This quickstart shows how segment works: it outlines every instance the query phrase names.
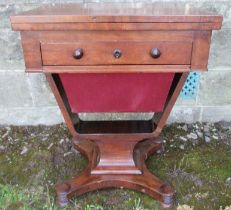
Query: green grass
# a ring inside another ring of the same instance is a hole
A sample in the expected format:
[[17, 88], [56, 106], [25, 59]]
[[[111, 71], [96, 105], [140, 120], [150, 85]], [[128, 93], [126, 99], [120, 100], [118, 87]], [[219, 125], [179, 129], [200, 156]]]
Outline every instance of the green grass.
[[[31, 192], [26, 189], [21, 189], [18, 187], [13, 186], [9, 185], [0, 185], [0, 205], [1, 209], [13, 210], [17, 209], [24, 210], [46, 209], [47, 210], [57, 210], [59, 209], [55, 204], [53, 196], [51, 198], [49, 191], [45, 192], [42, 192], [36, 191], [36, 193]], [[47, 193], [45, 195], [45, 197], [43, 193]], [[41, 199], [43, 197], [46, 199]]]
[[[85, 168], [87, 163], [86, 159], [79, 154], [74, 153], [65, 157], [62, 155], [70, 150], [70, 142], [60, 143], [60, 139], [70, 139], [70, 135], [65, 126], [61, 125], [46, 127], [41, 126], [33, 127], [11, 127], [7, 137], [1, 138], [6, 131], [6, 128], [0, 128], [0, 143], [7, 148], [5, 152], [0, 153], [0, 209], [12, 210], [19, 209], [30, 210], [39, 210], [43, 209], [50, 210], [57, 210], [59, 209], [55, 204], [54, 184], [59, 181], [70, 178], [77, 175]], [[213, 141], [209, 144], [204, 143], [201, 138], [195, 147], [191, 142], [184, 142], [185, 149], [183, 150], [178, 147], [183, 143], [179, 139], [180, 135], [184, 136], [194, 130], [193, 127], [188, 132], [178, 129], [178, 123], [164, 128], [163, 137], [166, 141], [165, 150], [164, 154], [151, 156], [146, 162], [148, 167], [152, 173], [171, 184], [176, 189], [175, 206], [174, 210], [179, 205], [187, 204], [194, 207], [194, 210], [219, 210], [231, 205], [231, 188], [225, 184], [226, 179], [231, 176], [231, 146], [223, 143], [221, 140]], [[125, 189], [105, 189], [84, 194], [73, 199], [70, 205], [64, 210], [73, 210], [75, 209], [92, 210], [161, 210], [158, 202], [148, 196], [141, 193]], [[24, 155], [19, 154], [24, 146], [29, 148], [28, 152]], [[44, 136], [48, 136], [46, 140], [42, 140]], [[54, 145], [49, 149], [47, 148], [52, 144]]]

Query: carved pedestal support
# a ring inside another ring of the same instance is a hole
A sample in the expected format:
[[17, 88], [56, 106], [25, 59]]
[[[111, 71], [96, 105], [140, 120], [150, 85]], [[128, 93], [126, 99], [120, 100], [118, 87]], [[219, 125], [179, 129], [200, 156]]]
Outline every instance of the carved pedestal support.
[[[139, 191], [145, 193], [158, 200], [159, 200], [162, 206], [167, 208], [173, 206], [173, 189], [158, 178], [149, 172], [145, 165], [145, 159], [154, 152], [158, 152], [162, 150], [162, 141], [160, 138], [148, 139], [138, 142], [134, 140], [128, 141], [124, 144], [121, 144], [122, 139], [120, 138], [109, 139], [106, 142], [106, 139], [94, 141], [74, 138], [73, 142], [76, 149], [77, 149], [88, 157], [89, 161], [88, 168], [77, 177], [63, 182], [56, 185], [57, 199], [57, 203], [62, 207], [67, 206], [71, 197], [80, 195], [84, 193], [98, 189], [117, 187], [123, 187]], [[118, 149], [120, 149], [118, 155], [117, 154]]]

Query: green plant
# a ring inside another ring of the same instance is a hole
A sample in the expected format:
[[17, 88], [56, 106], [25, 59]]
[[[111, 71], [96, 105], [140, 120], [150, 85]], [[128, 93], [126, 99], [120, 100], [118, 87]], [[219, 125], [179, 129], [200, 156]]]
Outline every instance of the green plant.
[[104, 208], [102, 206], [98, 205], [87, 205], [86, 208], [86, 210], [104, 210]]
[[[47, 190], [47, 194], [46, 205], [44, 207], [48, 210], [59, 210], [59, 208], [55, 205], [55, 201], [53, 197], [51, 199], [49, 189], [47, 185], [46, 186]], [[63, 210], [65, 210], [64, 208]]]
[[136, 210], [149, 210], [145, 208], [144, 208], [141, 202], [141, 200], [139, 197], [137, 200], [136, 198], [134, 202], [135, 204], [133, 209]]
[[[1, 208], [5, 209], [9, 207], [9, 206], [13, 207], [14, 206], [19, 208], [23, 207], [23, 201], [28, 199], [22, 192], [18, 191], [7, 185], [4, 185], [0, 184], [0, 204]], [[25, 207], [26, 209], [26, 206]]]

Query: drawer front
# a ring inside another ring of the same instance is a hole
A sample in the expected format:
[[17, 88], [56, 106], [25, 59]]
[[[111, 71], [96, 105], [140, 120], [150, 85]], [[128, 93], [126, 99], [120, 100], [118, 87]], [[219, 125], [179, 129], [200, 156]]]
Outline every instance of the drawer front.
[[43, 64], [48, 66], [55, 65], [63, 66], [80, 65], [97, 65], [136, 64], [136, 65], [140, 64], [159, 64], [157, 65], [166, 64], [171, 64], [175, 65], [180, 64], [190, 64], [191, 59], [192, 43], [190, 42], [174, 42], [169, 41], [159, 42], [146, 42], [117, 41], [113, 42], [84, 42], [62, 43], [41, 43], [42, 58]]

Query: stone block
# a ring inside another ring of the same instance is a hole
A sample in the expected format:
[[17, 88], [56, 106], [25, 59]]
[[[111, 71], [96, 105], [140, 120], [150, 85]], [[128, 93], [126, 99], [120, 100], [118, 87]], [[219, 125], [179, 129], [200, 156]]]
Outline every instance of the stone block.
[[21, 1], [15, 0], [0, 0], [0, 4], [4, 4], [9, 5], [13, 4], [20, 5], [35, 4], [39, 4], [54, 3], [59, 3], [62, 1], [60, 0], [19, 0]]
[[211, 71], [202, 74], [200, 84], [198, 95], [198, 98], [197, 105], [210, 106], [214, 106], [219, 105], [223, 106], [224, 105], [230, 105], [231, 103], [231, 71]]
[[30, 87], [31, 94], [33, 98], [34, 106], [38, 107], [45, 106], [57, 106], [56, 100], [51, 92], [49, 85], [46, 80], [45, 76], [42, 74], [38, 73], [28, 74]]
[[150, 113], [152, 112], [148, 113], [80, 113], [79, 116], [82, 120], [90, 121], [93, 120], [128, 120], [148, 120], [152, 118], [154, 113]]
[[0, 75], [1, 80], [0, 85], [0, 100], [1, 100], [0, 104], [0, 108], [23, 107], [28, 107], [33, 106], [33, 103], [28, 82], [28, 78], [24, 73], [16, 72], [2, 72]]
[[[0, 4], [0, 20], [1, 18], [0, 25], [0, 29], [3, 28], [11, 28], [10, 20], [10, 16], [16, 14], [20, 13], [21, 12], [30, 10], [35, 8], [41, 5], [39, 4], [24, 4], [20, 3], [20, 4], [15, 3], [11, 3], [9, 0], [8, 2], [4, 4]], [[20, 1], [15, 1], [18, 2], [22, 2]]]
[[223, 15], [223, 21], [222, 28], [231, 28], [231, 2], [228, 0], [197, 0], [195, 1], [191, 0], [189, 1], [182, 1], [187, 3], [187, 5], [202, 9], [213, 12], [213, 13]]
[[181, 105], [186, 106], [195, 106], [196, 104], [196, 97], [191, 98], [187, 98], [185, 99], [179, 96], [177, 99], [176, 104], [176, 105], [183, 106]]
[[230, 40], [231, 34], [231, 29], [223, 29], [225, 30], [218, 31], [214, 31], [213, 34], [211, 42], [210, 54], [209, 59], [209, 63], [208, 68], [214, 70], [226, 69], [231, 70], [231, 58], [230, 60], [231, 52], [231, 38]]
[[11, 31], [11, 29], [3, 29], [1, 30], [0, 31], [0, 55], [1, 53], [0, 62], [0, 72], [1, 70], [14, 69], [23, 69], [25, 68], [24, 65], [22, 49], [20, 42], [20, 37], [18, 32]]
[[17, 0], [0, 0], [0, 4], [5, 5], [30, 5], [35, 4], [39, 5], [46, 4], [54, 4], [63, 3], [67, 3], [71, 2], [74, 3], [85, 2], [83, 1], [88, 2], [85, 0], [19, 0], [21, 1]]
[[38, 124], [47, 125], [51, 125], [60, 123], [64, 122], [59, 109], [57, 108], [59, 107], [51, 107], [35, 108], [31, 108], [27, 107], [29, 108], [25, 108], [5, 109], [0, 109], [0, 115], [1, 125], [5, 125], [3, 124], [10, 125], [40, 125]]
[[201, 120], [204, 122], [211, 122], [226, 121], [230, 121], [231, 119], [231, 107], [230, 105], [228, 106], [212, 106], [206, 107], [206, 106], [202, 108], [202, 115]]
[[180, 106], [175, 106], [171, 112], [169, 117], [167, 121], [168, 124], [176, 122], [192, 123], [195, 122], [200, 121], [201, 108], [200, 107]]
[[0, 109], [0, 126], [7, 124], [9, 124], [6, 122], [10, 119], [7, 118], [9, 118], [8, 114], [8, 110], [6, 109]]

